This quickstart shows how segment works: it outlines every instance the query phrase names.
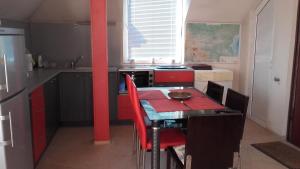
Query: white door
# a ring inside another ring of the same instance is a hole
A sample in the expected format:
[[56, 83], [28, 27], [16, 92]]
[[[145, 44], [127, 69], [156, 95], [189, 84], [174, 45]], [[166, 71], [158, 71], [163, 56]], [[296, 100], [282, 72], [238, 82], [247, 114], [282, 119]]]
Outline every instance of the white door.
[[267, 3], [257, 15], [256, 38], [255, 46], [256, 48], [254, 59], [255, 59], [254, 64], [253, 80], [252, 97], [251, 117], [260, 124], [266, 127], [268, 122], [269, 108], [271, 103], [270, 100], [272, 88], [274, 81], [272, 73], [273, 44], [274, 22], [273, 14], [274, 8], [274, 0], [267, 1]]

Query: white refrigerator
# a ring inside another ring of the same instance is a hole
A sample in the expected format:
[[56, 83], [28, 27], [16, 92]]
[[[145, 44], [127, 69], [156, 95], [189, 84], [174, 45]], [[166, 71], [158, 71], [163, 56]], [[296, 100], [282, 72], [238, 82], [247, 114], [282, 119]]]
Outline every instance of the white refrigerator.
[[20, 29], [8, 28], [0, 28], [0, 169], [33, 169], [33, 164], [31, 126], [28, 102], [28, 95], [25, 86], [26, 75], [25, 62], [25, 44], [24, 31]]

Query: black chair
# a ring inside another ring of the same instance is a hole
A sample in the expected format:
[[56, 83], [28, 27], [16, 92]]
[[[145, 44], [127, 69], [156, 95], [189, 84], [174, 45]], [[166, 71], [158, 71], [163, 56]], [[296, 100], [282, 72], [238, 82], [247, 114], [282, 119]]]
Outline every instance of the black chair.
[[[242, 116], [239, 112], [239, 114], [212, 116], [193, 117], [188, 120], [187, 142], [185, 147], [172, 147], [168, 148], [167, 168], [186, 169], [227, 169], [233, 167], [234, 149], [239, 143], [239, 129], [235, 126], [240, 126], [242, 121]], [[184, 151], [180, 153], [180, 149]]]
[[223, 97], [224, 87], [218, 84], [211, 81], [208, 81], [207, 89], [206, 94], [208, 96], [216, 101], [221, 104], [222, 104]]
[[[242, 124], [240, 131], [239, 138], [240, 136], [240, 140], [242, 140], [244, 131], [245, 122], [247, 114], [248, 105], [249, 99], [249, 97], [239, 93], [231, 89], [228, 89], [225, 103], [225, 107], [229, 108], [233, 110], [236, 110], [242, 113], [243, 117]], [[237, 147], [236, 150], [236, 152], [239, 152], [240, 147]], [[230, 110], [229, 113], [231, 112]]]

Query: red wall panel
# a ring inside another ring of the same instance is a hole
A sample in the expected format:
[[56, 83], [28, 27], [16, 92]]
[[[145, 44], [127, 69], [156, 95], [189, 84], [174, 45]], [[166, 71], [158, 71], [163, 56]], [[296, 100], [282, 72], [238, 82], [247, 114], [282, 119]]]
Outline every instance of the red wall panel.
[[107, 27], [106, 4], [106, 0], [91, 0], [91, 22], [92, 56], [93, 78], [93, 86], [94, 108], [94, 138], [95, 142], [104, 142], [110, 140], [109, 127], [109, 114], [108, 91], [108, 66], [107, 43]]

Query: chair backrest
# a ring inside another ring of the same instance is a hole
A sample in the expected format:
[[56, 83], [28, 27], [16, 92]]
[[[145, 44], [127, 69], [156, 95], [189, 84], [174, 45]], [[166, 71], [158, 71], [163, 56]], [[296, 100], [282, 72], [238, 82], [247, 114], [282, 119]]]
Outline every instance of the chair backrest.
[[[132, 89], [128, 90], [129, 96], [131, 99], [131, 103], [134, 110], [134, 118], [136, 125], [137, 130], [141, 145], [144, 149], [146, 149], [147, 143], [147, 136], [146, 127], [142, 111], [141, 106], [139, 101], [138, 92], [136, 86], [132, 80], [129, 76], [130, 80], [128, 80], [128, 83], [130, 83], [128, 86]], [[127, 82], [127, 77], [126, 80]]]
[[132, 79], [130, 75], [126, 74], [125, 79], [126, 77], [126, 84], [128, 93], [130, 100], [131, 103], [132, 101], [132, 95], [129, 93], [132, 93], [132, 82], [131, 84]]
[[239, 139], [237, 135], [239, 131], [235, 126], [240, 124], [242, 120], [242, 114], [238, 115], [234, 115], [222, 116], [211, 116], [193, 117], [188, 120], [187, 140], [185, 157], [191, 156], [191, 169], [227, 169], [233, 166], [234, 149], [238, 143], [239, 145]]
[[219, 103], [222, 104], [223, 97], [224, 87], [218, 84], [211, 81], [208, 81], [207, 89], [206, 93], [209, 97], [213, 99]]
[[[132, 105], [133, 100], [132, 95], [132, 87], [133, 89], [132, 82], [131, 83], [132, 79], [130, 75], [126, 74], [125, 78], [127, 79], [125, 80], [126, 82], [127, 89], [130, 103]], [[136, 119], [134, 114], [132, 118], [132, 119], [134, 123], [136, 123]]]
[[248, 107], [249, 97], [239, 93], [231, 89], [228, 89], [226, 99], [225, 106], [231, 109], [240, 111], [243, 115], [242, 127], [241, 130], [242, 130], [240, 134], [241, 140], [243, 136], [243, 134], [247, 112]]

